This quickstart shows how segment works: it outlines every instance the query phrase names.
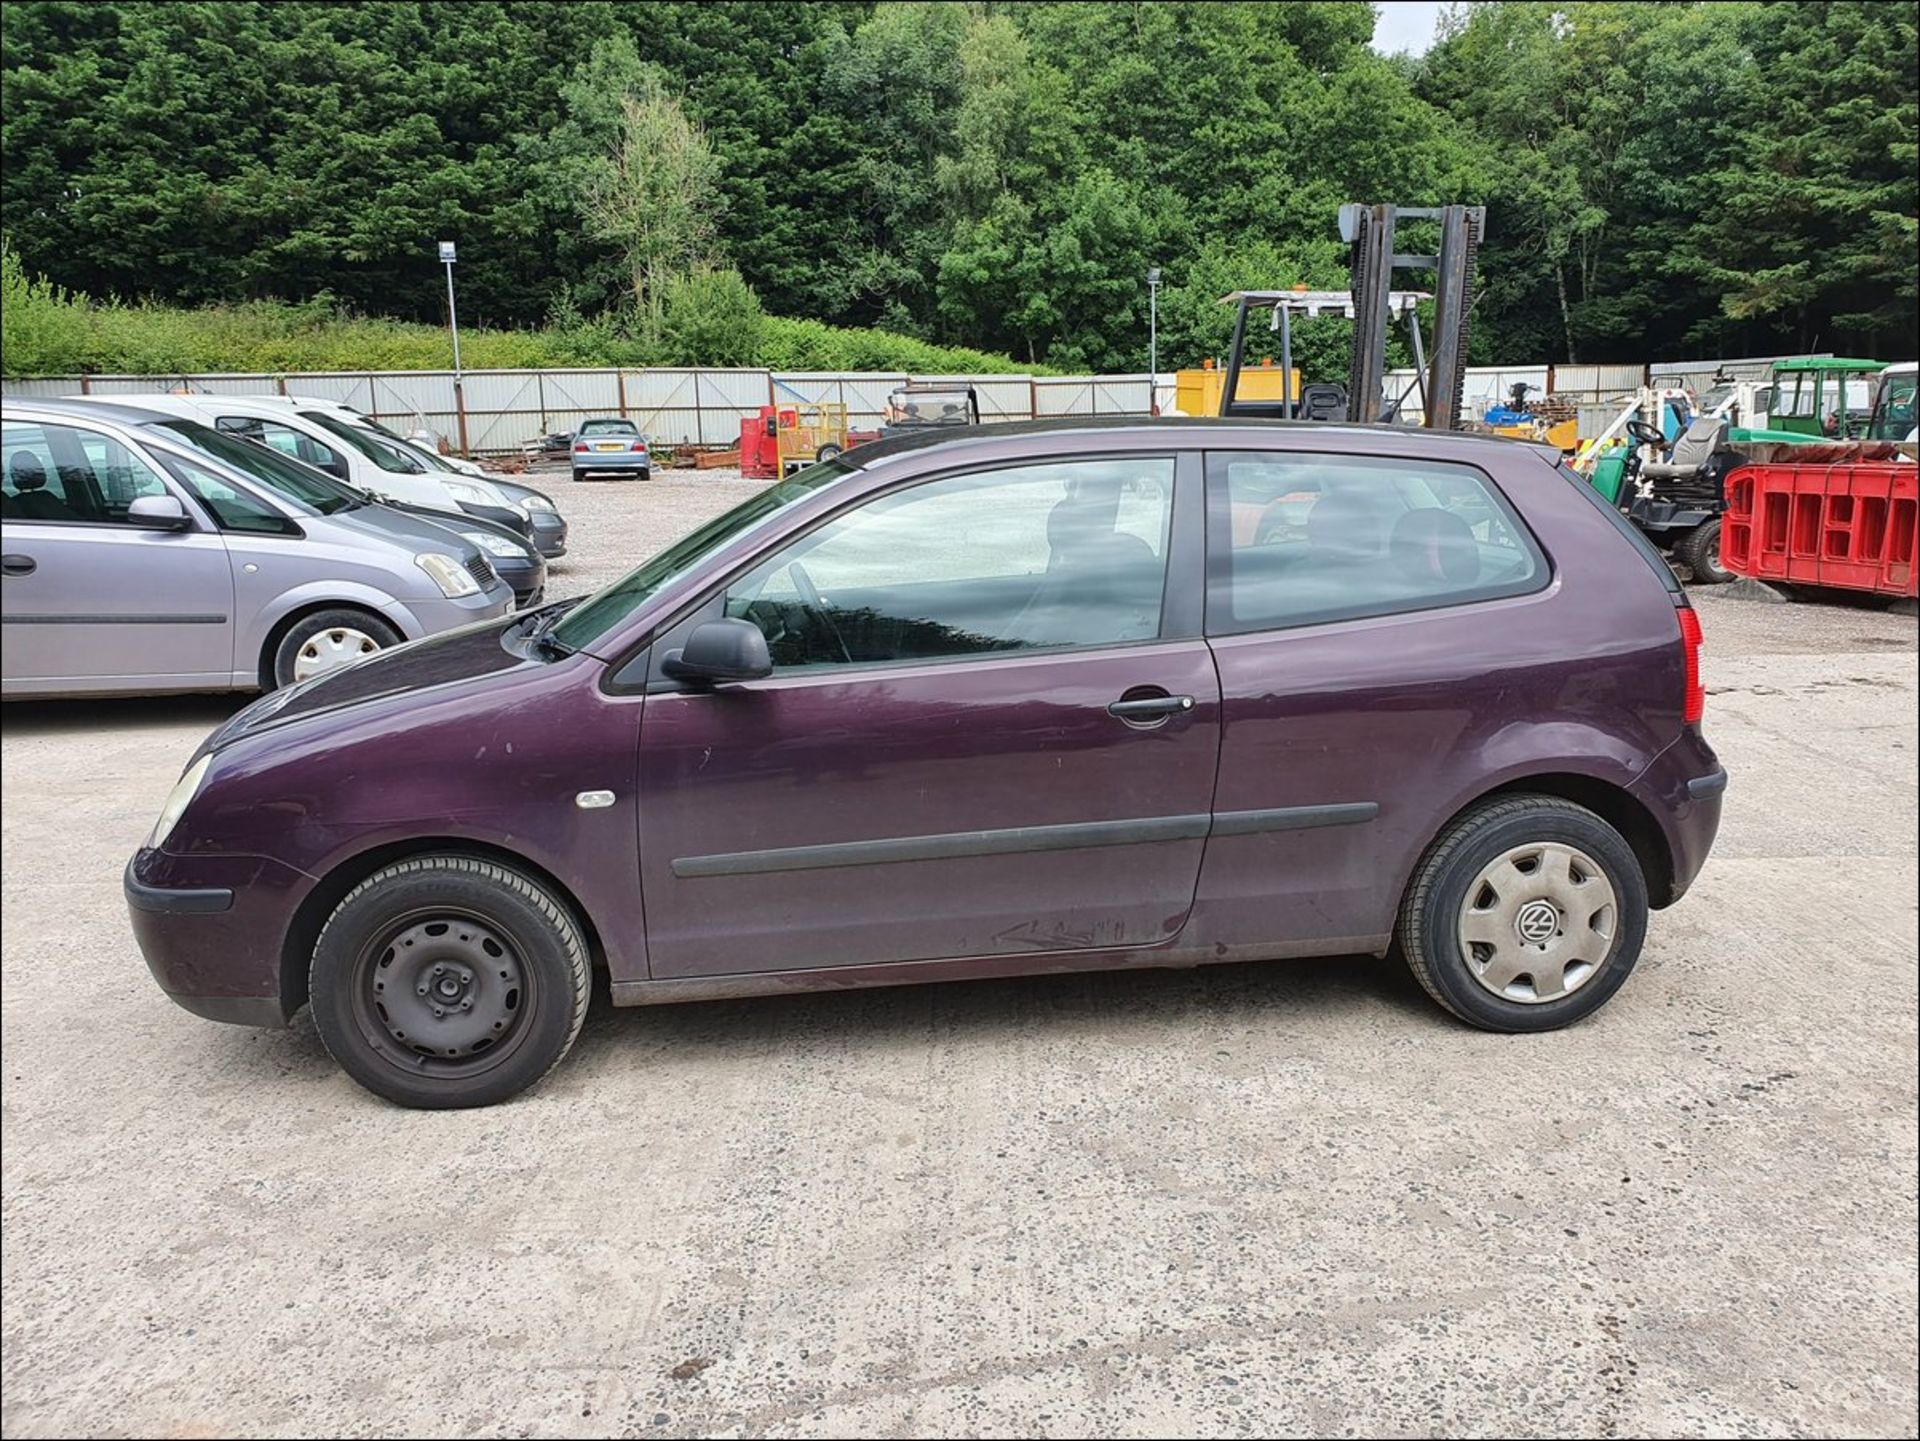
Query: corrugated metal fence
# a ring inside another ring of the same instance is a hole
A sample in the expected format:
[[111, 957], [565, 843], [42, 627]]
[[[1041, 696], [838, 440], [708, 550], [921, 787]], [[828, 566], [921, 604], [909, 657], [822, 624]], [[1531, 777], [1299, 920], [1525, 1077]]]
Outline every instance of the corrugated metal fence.
[[516, 452], [531, 438], [574, 428], [587, 417], [619, 415], [632, 419], [657, 443], [722, 446], [738, 443], [741, 421], [782, 400], [845, 403], [853, 427], [871, 427], [882, 421], [888, 393], [907, 381], [967, 381], [975, 387], [983, 420], [1027, 419], [1054, 415], [1150, 413], [1152, 386], [1146, 374], [1074, 377], [913, 375], [906, 373], [771, 372], [759, 369], [629, 369], [471, 371], [463, 374], [457, 394], [452, 372], [429, 371], [54, 377], [2, 381], [0, 393], [23, 396], [128, 395], [159, 390], [220, 394], [279, 394], [338, 400], [402, 431], [425, 425], [477, 454]]
[[[0, 381], [0, 393], [25, 396], [120, 395], [161, 390], [235, 394], [276, 393], [339, 400], [403, 431], [425, 425], [472, 452], [516, 453], [529, 438], [572, 429], [590, 415], [622, 415], [634, 420], [656, 443], [725, 446], [737, 443], [741, 420], [780, 400], [844, 403], [854, 428], [878, 425], [890, 391], [907, 381], [967, 381], [975, 387], [983, 421], [1079, 415], [1144, 415], [1172, 403], [1172, 376], [1143, 374], [1090, 376], [946, 376], [867, 372], [773, 372], [761, 369], [653, 368], [474, 371], [465, 373], [457, 392], [451, 371], [347, 372], [60, 377]], [[1717, 372], [1762, 379], [1776, 357], [1653, 364], [1472, 367], [1465, 374], [1466, 413], [1477, 418], [1523, 381], [1534, 397], [1551, 392], [1591, 407], [1620, 402], [1646, 383], [1690, 386], [1704, 392]], [[1422, 414], [1413, 370], [1394, 370], [1386, 377], [1389, 397], [1404, 397], [1402, 419], [1417, 422]]]

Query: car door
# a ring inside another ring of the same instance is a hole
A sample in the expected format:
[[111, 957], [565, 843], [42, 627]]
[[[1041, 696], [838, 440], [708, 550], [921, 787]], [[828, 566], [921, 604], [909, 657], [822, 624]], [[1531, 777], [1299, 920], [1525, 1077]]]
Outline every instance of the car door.
[[[7, 417], [3, 425], [4, 560], [0, 562], [0, 594], [4, 594], [4, 680], [8, 693], [205, 688], [232, 683], [232, 577], [225, 545], [188, 502], [133, 448], [109, 433], [80, 424]], [[173, 494], [194, 518], [190, 528], [168, 531], [130, 524], [127, 511], [135, 498]]]
[[1218, 682], [1198, 624], [1202, 514], [1198, 461], [1164, 454], [991, 468], [916, 482], [861, 501], [765, 554], [655, 645], [656, 660], [701, 619], [726, 614], [750, 620], [765, 633], [776, 668], [770, 679], [709, 690], [655, 690], [643, 702], [639, 838], [651, 971], [655, 979], [1157, 945], [1178, 934], [1190, 910], [1206, 834], [1219, 744]]

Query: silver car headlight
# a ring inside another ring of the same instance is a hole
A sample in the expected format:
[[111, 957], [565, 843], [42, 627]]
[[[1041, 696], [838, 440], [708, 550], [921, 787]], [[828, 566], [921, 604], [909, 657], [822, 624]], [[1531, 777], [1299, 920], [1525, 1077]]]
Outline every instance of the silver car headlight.
[[470, 531], [459, 533], [466, 539], [479, 546], [493, 556], [515, 558], [525, 555], [525, 549], [507, 537], [487, 532]]
[[525, 510], [529, 512], [555, 512], [557, 508], [551, 500], [543, 496], [527, 496], [522, 503]]
[[446, 598], [457, 599], [481, 593], [481, 587], [472, 575], [455, 559], [439, 552], [428, 552], [415, 555], [415, 562], [435, 583]]
[[468, 503], [490, 505], [496, 502], [481, 486], [462, 480], [442, 477], [441, 482], [445, 490], [457, 500]]
[[163, 844], [196, 794], [213, 758], [210, 753], [201, 757], [183, 773], [168, 796], [146, 843], [149, 848], [157, 848]]

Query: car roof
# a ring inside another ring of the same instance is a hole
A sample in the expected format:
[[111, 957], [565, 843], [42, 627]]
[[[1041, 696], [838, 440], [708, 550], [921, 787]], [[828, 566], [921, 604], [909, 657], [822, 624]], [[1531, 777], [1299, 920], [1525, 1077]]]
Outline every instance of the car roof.
[[1414, 426], [1320, 421], [1294, 421], [1244, 417], [1164, 417], [1112, 416], [1108, 417], [1070, 417], [946, 426], [881, 439], [842, 453], [841, 461], [860, 468], [896, 456], [935, 447], [958, 447], [1023, 437], [1086, 433], [1110, 434], [1134, 430], [1148, 437], [1175, 432], [1209, 433], [1224, 436], [1281, 436], [1324, 435], [1331, 438], [1366, 434], [1403, 440], [1418, 438], [1465, 451], [1520, 445], [1559, 461], [1562, 452], [1548, 444], [1514, 437], [1426, 429]]
[[7, 409], [40, 409], [50, 413], [94, 418], [129, 425], [149, 424], [173, 417], [165, 410], [102, 399], [86, 398], [47, 398], [22, 396], [6, 398]]

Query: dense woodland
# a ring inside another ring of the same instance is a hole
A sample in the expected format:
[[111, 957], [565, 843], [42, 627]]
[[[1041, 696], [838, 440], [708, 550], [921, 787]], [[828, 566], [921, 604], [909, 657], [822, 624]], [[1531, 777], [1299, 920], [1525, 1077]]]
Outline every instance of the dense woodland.
[[[764, 315], [870, 327], [1065, 369], [1139, 370], [1146, 360], [1146, 267], [1161, 265], [1161, 363], [1184, 364], [1223, 348], [1230, 287], [1345, 283], [1334, 213], [1341, 201], [1478, 202], [1491, 208], [1472, 349], [1483, 361], [1624, 360], [1820, 349], [1909, 358], [1916, 331], [1916, 25], [1911, 3], [1489, 3], [1456, 6], [1428, 55], [1385, 59], [1368, 48], [1375, 16], [1367, 3], [70, 3], [18, 0], [4, 7], [1, 220], [15, 269], [94, 296], [220, 306], [272, 299], [316, 312], [440, 322], [445, 298], [433, 241], [456, 237], [463, 322], [585, 336], [581, 351], [737, 363], [765, 360]], [[1307, 336], [1308, 359], [1343, 338]]]

